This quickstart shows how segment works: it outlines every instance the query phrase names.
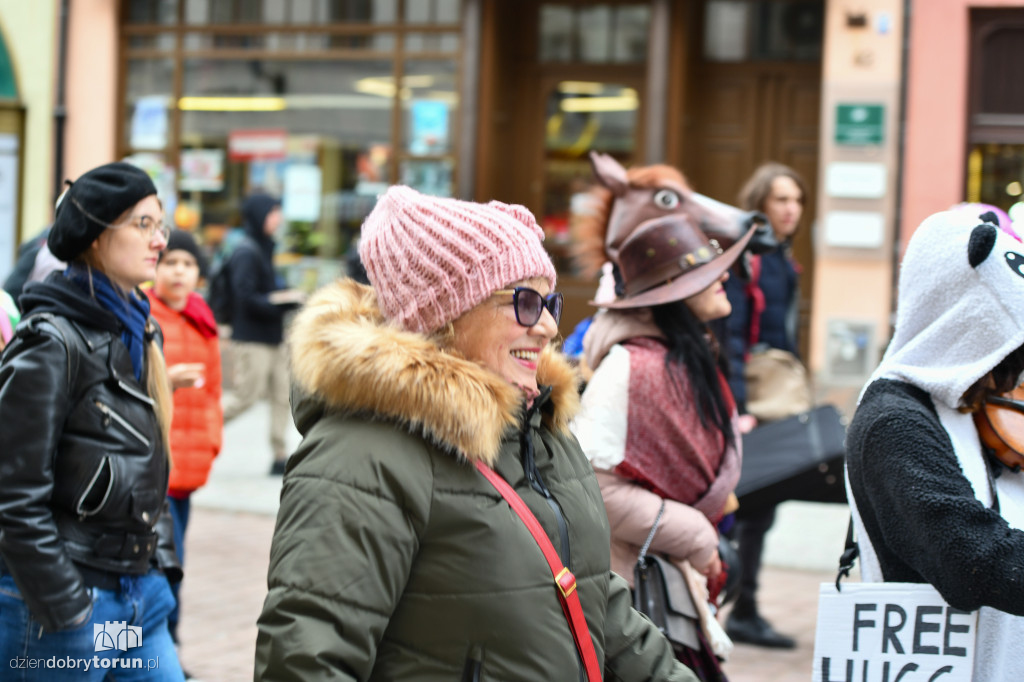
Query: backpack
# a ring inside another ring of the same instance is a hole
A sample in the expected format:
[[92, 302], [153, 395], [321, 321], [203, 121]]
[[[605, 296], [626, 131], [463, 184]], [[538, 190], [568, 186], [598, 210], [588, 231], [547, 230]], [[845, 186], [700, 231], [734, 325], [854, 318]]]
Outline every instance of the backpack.
[[207, 296], [207, 302], [213, 313], [217, 324], [230, 324], [233, 310], [233, 298], [229, 272], [230, 256], [212, 267]]

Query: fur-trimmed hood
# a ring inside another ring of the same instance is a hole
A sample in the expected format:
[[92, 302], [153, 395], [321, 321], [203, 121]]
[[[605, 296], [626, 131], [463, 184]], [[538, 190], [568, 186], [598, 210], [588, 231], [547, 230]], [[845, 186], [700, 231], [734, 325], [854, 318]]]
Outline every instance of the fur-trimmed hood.
[[[386, 321], [379, 310], [374, 289], [346, 278], [317, 291], [299, 313], [290, 331], [291, 370], [297, 391], [293, 398], [293, 411], [299, 430], [305, 433], [325, 409], [372, 415], [379, 419], [400, 422], [412, 431], [471, 460], [495, 464], [505, 431], [519, 425], [524, 410], [522, 393], [493, 371], [454, 352], [443, 350], [435, 341], [417, 333], [405, 331]], [[549, 346], [541, 355], [538, 368], [538, 385], [551, 387], [550, 396], [542, 407], [544, 423], [555, 432], [569, 434], [569, 422], [579, 409], [578, 375], [562, 354]]]

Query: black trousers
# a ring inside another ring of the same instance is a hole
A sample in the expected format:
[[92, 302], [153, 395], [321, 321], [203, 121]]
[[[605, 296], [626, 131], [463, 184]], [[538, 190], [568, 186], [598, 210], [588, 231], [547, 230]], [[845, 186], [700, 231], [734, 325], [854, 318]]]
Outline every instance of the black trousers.
[[735, 610], [741, 612], [737, 615], [748, 615], [744, 612], [756, 612], [756, 598], [759, 574], [761, 567], [765, 536], [774, 523], [776, 512], [776, 506], [761, 508], [745, 513], [741, 504], [736, 514], [736, 522], [733, 535], [738, 544], [738, 551], [741, 568], [741, 580]]

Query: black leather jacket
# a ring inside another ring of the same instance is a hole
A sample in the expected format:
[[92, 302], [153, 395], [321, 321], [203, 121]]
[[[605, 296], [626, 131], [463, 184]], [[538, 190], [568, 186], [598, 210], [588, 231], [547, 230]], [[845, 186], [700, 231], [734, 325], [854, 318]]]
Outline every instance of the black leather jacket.
[[131, 361], [110, 314], [85, 295], [80, 301], [72, 283], [51, 278], [46, 284], [71, 298], [58, 304], [79, 304], [73, 319], [52, 312], [28, 313], [3, 355], [0, 370], [0, 548], [5, 571], [12, 575], [33, 615], [47, 630], [60, 630], [80, 621], [92, 607], [88, 586], [124, 574], [144, 574], [157, 565], [172, 579], [181, 579], [175, 554], [170, 514], [165, 512], [169, 461], [151, 400], [133, 372]]

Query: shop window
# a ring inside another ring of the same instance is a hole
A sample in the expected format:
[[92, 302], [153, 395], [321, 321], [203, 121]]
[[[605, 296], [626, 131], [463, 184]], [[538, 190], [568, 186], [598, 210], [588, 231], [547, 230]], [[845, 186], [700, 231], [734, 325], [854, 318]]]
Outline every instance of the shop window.
[[[457, 174], [461, 1], [455, 0], [290, 0], [180, 0], [169, 3], [124, 1], [123, 41], [124, 107], [119, 138], [121, 155], [152, 171], [170, 214], [179, 202], [194, 209], [204, 232], [209, 225], [213, 242], [226, 226], [238, 225], [241, 200], [257, 188], [282, 197], [287, 228], [280, 233], [291, 259], [315, 255], [334, 263], [348, 248], [378, 197], [390, 183], [404, 182], [431, 194], [452, 195]], [[166, 25], [158, 22], [157, 11], [171, 12]]]
[[169, 52], [174, 50], [176, 37], [174, 33], [156, 33], [154, 34], [135, 35], [129, 37], [128, 45], [130, 49], [145, 50], [156, 50]]
[[971, 58], [968, 102], [970, 106], [968, 156], [965, 197], [969, 201], [990, 204], [1002, 208], [1020, 225], [1024, 220], [1024, 104], [1024, 97], [1018, 88], [1006, 85], [1019, 82], [1024, 74], [1024, 9], [971, 9]]
[[539, 58], [543, 62], [620, 63], [639, 63], [646, 60], [647, 38], [651, 10], [646, 6], [638, 5], [605, 3], [579, 7], [569, 4], [543, 4], [540, 10], [540, 29]]
[[591, 149], [599, 149], [625, 162], [631, 160], [635, 152], [639, 102], [637, 89], [623, 84], [582, 81], [562, 81], [548, 94], [546, 112], [544, 209], [540, 218], [541, 224], [551, 241], [550, 246], [560, 271], [572, 272], [564, 247], [569, 243], [571, 218], [586, 212], [589, 198], [586, 193], [590, 187], [593, 175], [586, 152]]
[[436, 24], [457, 23], [459, 19], [459, 0], [418, 0], [411, 2], [407, 0], [405, 4], [405, 21], [409, 24], [423, 24], [432, 23]]
[[170, 114], [173, 96], [174, 61], [169, 58], [132, 59], [127, 62], [125, 77], [126, 97], [124, 139], [125, 146], [133, 150], [162, 150], [168, 145]]
[[[242, 24], [295, 25], [321, 24], [333, 22], [392, 23], [397, 19], [397, 0], [185, 0], [185, 22], [192, 25]], [[458, 0], [416, 0], [408, 5], [422, 8], [427, 19], [415, 23], [457, 23]], [[147, 7], [157, 0], [136, 0], [144, 9], [139, 9], [140, 20], [134, 23], [151, 23], [152, 10]], [[432, 19], [433, 15], [449, 17], [453, 4], [456, 11], [455, 19]], [[176, 5], [176, 1], [164, 0], [163, 3]], [[173, 23], [174, 17], [172, 13], [166, 22]], [[432, 4], [438, 4], [438, 9], [431, 10]]]
[[967, 201], [997, 206], [1008, 212], [1012, 220], [1018, 224], [1024, 224], [1024, 144], [1007, 144], [990, 143], [972, 146], [969, 157], [967, 185]]
[[177, 22], [178, 0], [130, 0], [126, 4], [126, 22], [130, 24], [173, 24]]
[[457, 51], [459, 44], [459, 35], [455, 33], [407, 33], [405, 39], [405, 51], [412, 53], [430, 52], [453, 53]]
[[752, 60], [775, 61], [816, 61], [821, 59], [824, 30], [824, 0], [706, 0], [704, 20], [704, 59], [714, 62], [735, 62]]
[[404, 148], [407, 153], [418, 156], [445, 154], [453, 150], [452, 123], [458, 102], [455, 79], [455, 62], [448, 60], [436, 61], [418, 61], [406, 62], [400, 97], [402, 104], [404, 124]]

